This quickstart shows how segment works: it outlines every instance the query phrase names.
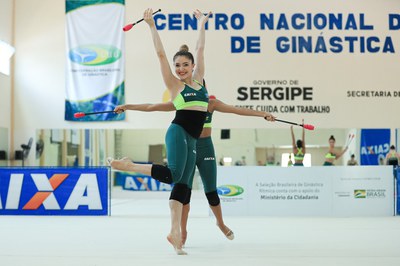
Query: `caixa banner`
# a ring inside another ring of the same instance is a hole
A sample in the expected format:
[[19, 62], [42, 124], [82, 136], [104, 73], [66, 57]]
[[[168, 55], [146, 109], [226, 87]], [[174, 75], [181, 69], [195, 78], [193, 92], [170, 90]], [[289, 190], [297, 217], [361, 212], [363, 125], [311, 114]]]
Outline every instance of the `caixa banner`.
[[117, 182], [121, 185], [124, 190], [143, 191], [171, 191], [173, 187], [171, 184], [162, 183], [154, 179], [150, 176], [133, 173], [127, 172], [116, 172], [116, 178]]
[[33, 168], [0, 168], [0, 215], [110, 215], [110, 189], [109, 168], [105, 167], [78, 168], [58, 167], [47, 167]]

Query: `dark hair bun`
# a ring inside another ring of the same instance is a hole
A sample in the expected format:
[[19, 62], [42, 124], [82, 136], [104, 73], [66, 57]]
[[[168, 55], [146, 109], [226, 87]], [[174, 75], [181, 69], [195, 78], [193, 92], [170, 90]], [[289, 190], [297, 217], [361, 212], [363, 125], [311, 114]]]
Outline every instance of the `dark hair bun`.
[[189, 51], [189, 47], [185, 44], [181, 45], [181, 46], [179, 50], [179, 52], [188, 52]]

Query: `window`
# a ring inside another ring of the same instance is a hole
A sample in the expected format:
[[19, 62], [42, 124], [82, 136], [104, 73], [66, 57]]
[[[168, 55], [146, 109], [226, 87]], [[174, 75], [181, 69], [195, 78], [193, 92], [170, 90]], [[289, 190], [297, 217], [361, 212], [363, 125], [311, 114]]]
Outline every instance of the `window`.
[[230, 157], [223, 157], [223, 160], [224, 166], [231, 166], [232, 164], [232, 158]]
[[10, 60], [15, 51], [14, 47], [5, 42], [0, 40], [0, 72], [6, 75], [9, 75], [10, 73]]

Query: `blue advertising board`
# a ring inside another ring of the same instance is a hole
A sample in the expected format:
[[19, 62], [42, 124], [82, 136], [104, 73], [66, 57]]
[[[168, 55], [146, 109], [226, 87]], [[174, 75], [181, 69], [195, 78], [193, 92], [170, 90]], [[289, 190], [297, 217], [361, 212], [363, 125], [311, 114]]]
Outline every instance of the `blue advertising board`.
[[108, 167], [89, 167], [81, 168], [59, 167], [13, 167], [9, 168], [0, 168], [0, 215], [110, 215], [110, 182], [109, 175], [110, 171]]
[[115, 178], [119, 181], [115, 182], [120, 184], [124, 190], [143, 191], [171, 191], [173, 186], [169, 184], [162, 183], [154, 179], [150, 176], [135, 173], [127, 172], [116, 172]]
[[389, 151], [390, 145], [390, 129], [361, 129], [360, 152], [360, 159], [361, 165], [377, 165], [384, 164], [384, 160], [386, 155]]

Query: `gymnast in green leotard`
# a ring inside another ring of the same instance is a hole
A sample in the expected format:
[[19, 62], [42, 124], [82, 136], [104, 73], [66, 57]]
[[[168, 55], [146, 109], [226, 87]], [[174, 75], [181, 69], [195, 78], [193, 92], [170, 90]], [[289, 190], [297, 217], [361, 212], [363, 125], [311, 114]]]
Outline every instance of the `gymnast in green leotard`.
[[108, 159], [112, 168], [125, 171], [133, 171], [148, 175], [161, 182], [168, 183], [174, 183], [169, 202], [171, 213], [171, 231], [167, 237], [178, 255], [183, 255], [187, 254], [182, 248], [180, 224], [182, 217], [183, 204], [190, 195], [189, 180], [195, 166], [195, 158], [196, 142], [201, 133], [206, 116], [208, 104], [208, 93], [204, 86], [195, 80], [203, 80], [205, 68], [204, 63], [205, 33], [205, 25], [211, 13], [205, 15], [198, 10], [194, 12], [199, 24], [199, 36], [196, 48], [196, 64], [193, 56], [188, 50], [187, 46], [183, 45], [173, 58], [176, 77], [172, 72], [162, 43], [152, 15], [152, 9], [147, 9], [144, 13], [144, 21], [148, 24], [152, 38], [154, 47], [160, 64], [163, 81], [168, 89], [174, 104], [176, 111], [175, 117], [167, 131], [166, 138], [168, 167], [162, 165], [152, 164], [138, 164], [134, 163], [128, 157], [121, 160]]
[[325, 158], [324, 166], [332, 166], [334, 165], [334, 161], [338, 159], [348, 150], [348, 146], [347, 146], [341, 151], [336, 151], [335, 146], [336, 141], [333, 135], [331, 135], [329, 139], [329, 151], [326, 153]]
[[[268, 121], [274, 121], [275, 117], [267, 112], [257, 111], [245, 108], [241, 108], [226, 104], [214, 97], [210, 96], [206, 119], [201, 133], [196, 145], [196, 165], [199, 170], [200, 176], [202, 180], [205, 194], [207, 198], [209, 205], [217, 220], [217, 225], [227, 238], [231, 240], [234, 238], [233, 231], [228, 227], [224, 223], [220, 201], [217, 191], [217, 168], [215, 152], [211, 137], [212, 127], [212, 116], [214, 111], [229, 113], [245, 116], [261, 117]], [[143, 111], [147, 112], [160, 111], [174, 111], [175, 109], [173, 102], [165, 102], [167, 103], [151, 104], [129, 104], [117, 106], [114, 111], [120, 113], [129, 110]], [[187, 223], [190, 206], [190, 192], [188, 197], [185, 201], [183, 206], [181, 223], [182, 243], [184, 246], [187, 236]], [[194, 172], [193, 172], [189, 181], [189, 187], [192, 188]]]
[[[305, 143], [305, 130], [303, 126], [302, 133], [302, 137], [301, 141], [300, 139], [296, 141], [295, 138], [293, 128], [293, 126], [291, 126], [292, 146], [294, 157], [295, 162], [293, 166], [304, 166], [303, 162], [304, 156], [306, 152]], [[304, 126], [304, 119], [302, 123]]]

